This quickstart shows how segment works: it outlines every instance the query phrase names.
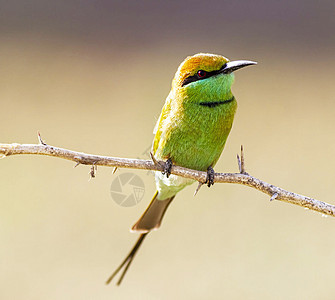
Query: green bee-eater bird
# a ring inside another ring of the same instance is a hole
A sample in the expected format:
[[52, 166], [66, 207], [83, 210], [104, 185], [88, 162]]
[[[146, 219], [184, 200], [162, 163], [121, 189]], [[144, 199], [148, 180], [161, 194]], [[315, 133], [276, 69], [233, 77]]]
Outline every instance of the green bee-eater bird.
[[141, 233], [135, 245], [129, 254], [107, 281], [108, 284], [123, 267], [125, 268], [117, 284], [120, 284], [134, 257], [144, 239], [151, 230], [158, 229], [167, 208], [178, 192], [195, 181], [170, 174], [172, 164], [188, 168], [207, 172], [207, 186], [214, 184], [214, 172], [213, 167], [218, 160], [222, 152], [233, 123], [234, 116], [237, 106], [237, 102], [231, 91], [231, 87], [234, 80], [234, 71], [247, 66], [256, 64], [256, 62], [243, 60], [231, 61], [224, 57], [219, 55], [201, 53], [186, 58], [179, 67], [172, 82], [172, 88], [167, 98], [154, 130], [155, 137], [153, 142], [152, 153], [157, 161], [165, 161], [164, 172], [155, 172], [155, 178], [157, 190], [149, 206], [132, 228], [132, 231]]

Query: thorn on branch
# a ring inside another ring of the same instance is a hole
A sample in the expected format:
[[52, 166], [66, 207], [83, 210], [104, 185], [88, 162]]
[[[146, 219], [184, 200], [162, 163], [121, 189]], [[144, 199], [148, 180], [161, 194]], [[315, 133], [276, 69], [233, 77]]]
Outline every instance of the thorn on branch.
[[118, 168], [119, 167], [114, 167], [112, 171], [113, 176], [114, 175]]
[[198, 184], [198, 185], [194, 193], [194, 196], [196, 196], [196, 195], [204, 183], [203, 183], [199, 181]]
[[166, 164], [167, 163], [163, 162], [157, 161], [152, 152], [150, 152], [150, 156], [152, 161], [153, 161], [154, 165], [160, 168], [162, 172], [164, 172]]
[[41, 135], [39, 131], [38, 132], [38, 136], [39, 144], [47, 146], [45, 145], [47, 145], [43, 140], [41, 137]]
[[75, 169], [79, 164], [80, 166], [80, 161], [79, 163], [78, 161], [74, 167]]
[[270, 201], [271, 201], [275, 200], [278, 196], [278, 193], [275, 193], [271, 196]]
[[241, 155], [240, 157], [237, 153], [238, 167], [239, 165], [239, 172], [242, 174], [248, 175], [248, 174], [245, 169], [245, 165], [244, 154], [243, 145], [241, 145]]
[[154, 165], [159, 166], [161, 166], [161, 164], [157, 161], [152, 152], [150, 152], [150, 156], [154, 164]]

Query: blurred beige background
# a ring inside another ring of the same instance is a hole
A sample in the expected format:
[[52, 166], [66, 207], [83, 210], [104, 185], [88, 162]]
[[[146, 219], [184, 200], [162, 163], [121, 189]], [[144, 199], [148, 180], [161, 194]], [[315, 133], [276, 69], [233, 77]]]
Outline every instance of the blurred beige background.
[[[216, 171], [237, 172], [236, 154], [243, 143], [245, 150], [247, 171], [259, 178], [289, 190], [335, 204], [334, 193], [335, 146], [334, 101], [335, 6], [333, 1], [255, 1], [146, 1], [11, 1], [1, 3], [0, 20], [0, 127], [0, 143], [36, 143], [38, 129], [47, 143], [83, 152], [122, 157], [141, 157], [153, 140], [152, 130], [168, 92], [175, 71], [185, 56], [200, 52], [210, 52], [224, 55], [232, 59], [249, 59], [259, 61], [259, 66], [237, 72], [233, 89], [239, 106], [232, 132]], [[202, 188], [197, 197], [193, 197], [194, 185], [180, 193], [168, 212], [161, 229], [150, 236], [143, 245], [121, 287], [105, 286], [104, 282], [130, 249], [137, 237], [128, 230], [147, 206], [155, 189], [153, 177], [144, 171], [132, 171], [141, 177], [145, 184], [145, 197], [139, 205], [131, 208], [120, 207], [112, 199], [109, 191], [112, 180], [126, 170], [120, 170], [113, 176], [110, 168], [99, 168], [96, 179], [88, 181], [89, 166], [80, 166], [74, 169], [71, 162], [49, 157], [17, 156], [0, 160], [0, 299], [333, 299], [335, 254], [334, 219], [277, 201], [270, 203], [268, 196], [243, 186], [219, 184], [210, 189]]]

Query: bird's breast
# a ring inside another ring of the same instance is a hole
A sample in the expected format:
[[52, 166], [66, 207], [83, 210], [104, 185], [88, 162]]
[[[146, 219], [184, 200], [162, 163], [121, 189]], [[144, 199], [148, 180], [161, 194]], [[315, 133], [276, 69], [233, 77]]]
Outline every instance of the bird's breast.
[[[226, 100], [208, 101], [201, 101], [197, 103], [192, 103], [192, 106], [184, 107], [184, 111], [178, 115], [174, 115], [173, 121], [166, 128], [163, 142], [157, 150], [157, 156], [162, 159], [169, 158], [177, 165], [189, 168], [201, 170], [205, 170], [210, 166], [214, 166], [220, 156], [232, 126], [233, 120], [237, 105], [235, 98]], [[199, 103], [206, 103], [205, 105]]]

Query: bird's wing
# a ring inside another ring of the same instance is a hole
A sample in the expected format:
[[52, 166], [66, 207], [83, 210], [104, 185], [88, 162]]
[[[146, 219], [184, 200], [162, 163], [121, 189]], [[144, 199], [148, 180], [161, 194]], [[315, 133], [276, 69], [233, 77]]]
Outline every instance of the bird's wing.
[[165, 103], [163, 107], [159, 118], [157, 121], [153, 132], [155, 136], [154, 138], [153, 145], [153, 154], [155, 154], [158, 147], [159, 142], [162, 134], [164, 130], [164, 122], [169, 115], [171, 108], [171, 93], [170, 93], [167, 98]]

